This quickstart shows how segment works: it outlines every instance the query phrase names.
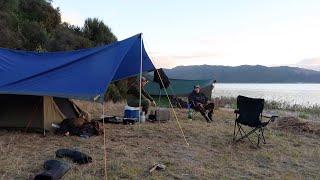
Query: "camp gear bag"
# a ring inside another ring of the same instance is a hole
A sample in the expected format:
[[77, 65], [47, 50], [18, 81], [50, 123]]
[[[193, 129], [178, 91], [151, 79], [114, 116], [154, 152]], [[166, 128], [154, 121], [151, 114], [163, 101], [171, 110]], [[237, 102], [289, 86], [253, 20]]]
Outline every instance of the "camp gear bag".
[[168, 108], [156, 108], [155, 113], [155, 117], [156, 121], [169, 121], [170, 119], [170, 110], [169, 112]]
[[36, 180], [40, 180], [49, 179], [54, 180], [61, 179], [67, 171], [71, 169], [71, 164], [70, 166], [67, 162], [56, 160], [46, 160], [44, 164], [44, 168], [45, 170], [40, 174], [36, 175], [34, 179]]

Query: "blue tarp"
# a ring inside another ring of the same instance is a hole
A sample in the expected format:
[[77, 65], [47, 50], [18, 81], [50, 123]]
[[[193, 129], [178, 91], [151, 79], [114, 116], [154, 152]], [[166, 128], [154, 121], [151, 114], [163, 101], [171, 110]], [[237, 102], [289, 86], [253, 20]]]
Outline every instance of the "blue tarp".
[[61, 52], [31, 52], [6, 49], [0, 48], [0, 94], [19, 94], [30, 95], [49, 96], [69, 98], [93, 101], [97, 96], [100, 103], [104, 98], [105, 93], [109, 84], [113, 81], [136, 75], [140, 73], [141, 46], [142, 43], [143, 72], [155, 70], [155, 68], [144, 48], [140, 34], [127, 39], [108, 45], [92, 48], [73, 51]]

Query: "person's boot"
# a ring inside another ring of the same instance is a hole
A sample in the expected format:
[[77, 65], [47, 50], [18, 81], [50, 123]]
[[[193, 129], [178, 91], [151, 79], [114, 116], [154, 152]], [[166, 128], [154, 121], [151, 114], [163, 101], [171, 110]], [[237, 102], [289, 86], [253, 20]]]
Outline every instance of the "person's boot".
[[209, 111], [207, 109], [204, 114], [204, 116], [208, 123], [211, 123], [212, 121], [212, 120], [209, 115]]
[[213, 119], [213, 112], [211, 110], [208, 114], [208, 116], [212, 123]]

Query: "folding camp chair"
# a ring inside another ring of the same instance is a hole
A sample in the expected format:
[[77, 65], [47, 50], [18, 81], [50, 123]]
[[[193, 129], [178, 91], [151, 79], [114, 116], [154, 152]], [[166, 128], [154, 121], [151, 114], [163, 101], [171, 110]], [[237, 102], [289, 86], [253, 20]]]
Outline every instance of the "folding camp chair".
[[[257, 136], [257, 142], [256, 144], [258, 147], [262, 138], [264, 144], [265, 143], [266, 143], [264, 135], [264, 129], [271, 121], [273, 122], [277, 116], [268, 116], [262, 115], [263, 110], [264, 106], [264, 99], [259, 99], [251, 98], [243, 96], [238, 96], [237, 99], [237, 110], [235, 110], [236, 117], [235, 121], [234, 130], [234, 136], [233, 138], [234, 142], [237, 142], [241, 140], [241, 139], [248, 138], [250, 142], [254, 145], [255, 145], [252, 140], [249, 136], [253, 134]], [[253, 129], [247, 133], [242, 126], [243, 125], [247, 126]], [[263, 117], [268, 118], [270, 119], [266, 122], [262, 122]], [[241, 137], [237, 139], [239, 133]], [[237, 133], [236, 131], [237, 128]]]

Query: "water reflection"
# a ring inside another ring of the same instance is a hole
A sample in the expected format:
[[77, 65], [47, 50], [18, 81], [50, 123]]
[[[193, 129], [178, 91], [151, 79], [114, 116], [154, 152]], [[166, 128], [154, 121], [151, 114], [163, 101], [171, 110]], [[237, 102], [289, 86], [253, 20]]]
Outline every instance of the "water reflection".
[[218, 97], [222, 96], [231, 97], [235, 97], [238, 95], [242, 95], [246, 96], [253, 97], [263, 98], [267, 100], [272, 100], [284, 102], [291, 104], [299, 104], [303, 105], [310, 106], [317, 104], [320, 105], [320, 84], [250, 84], [228, 83], [223, 83], [221, 84], [216, 84], [213, 93], [213, 97]]

